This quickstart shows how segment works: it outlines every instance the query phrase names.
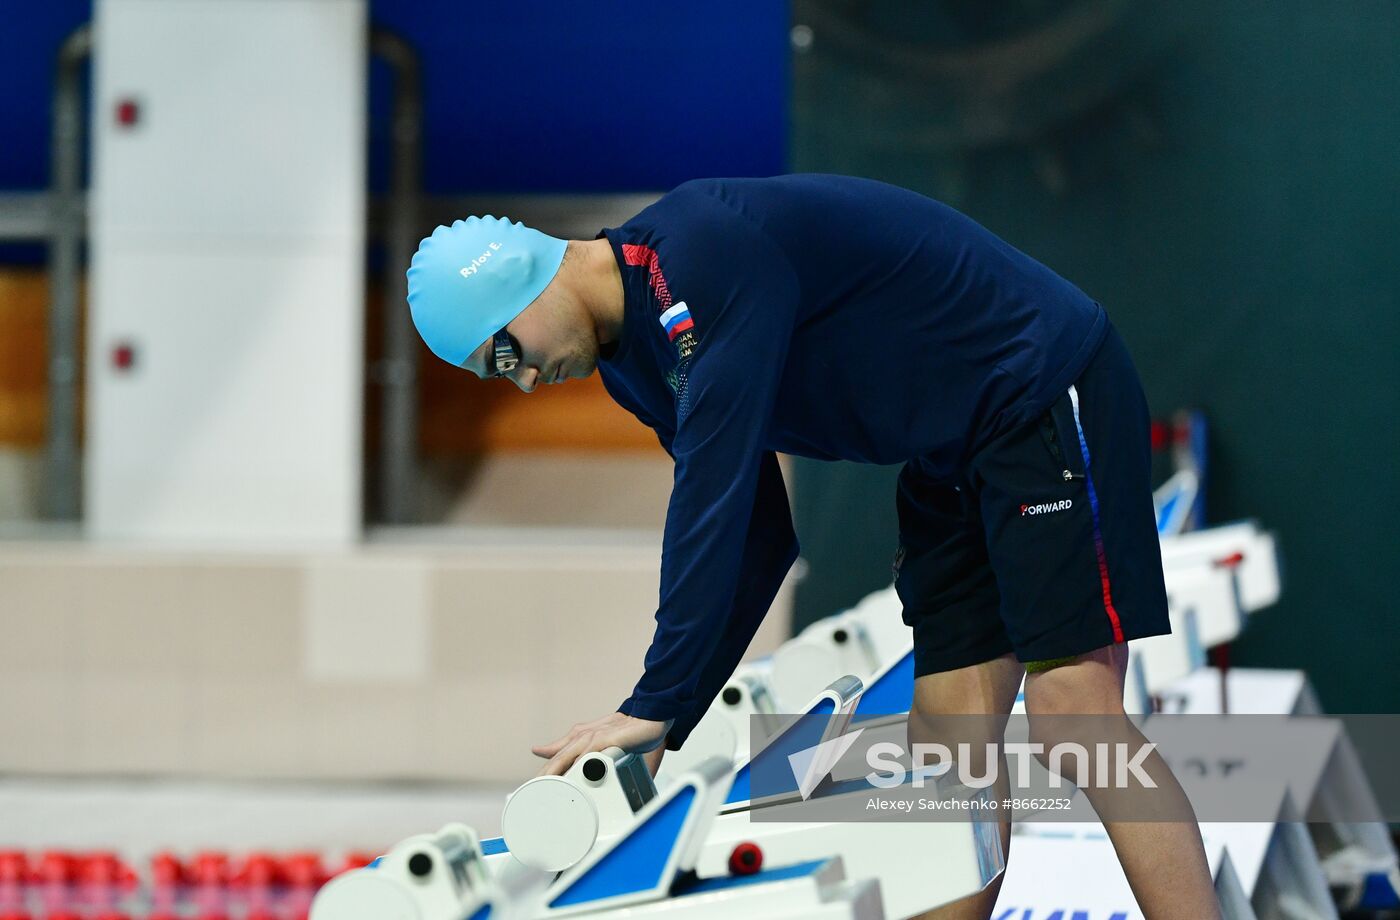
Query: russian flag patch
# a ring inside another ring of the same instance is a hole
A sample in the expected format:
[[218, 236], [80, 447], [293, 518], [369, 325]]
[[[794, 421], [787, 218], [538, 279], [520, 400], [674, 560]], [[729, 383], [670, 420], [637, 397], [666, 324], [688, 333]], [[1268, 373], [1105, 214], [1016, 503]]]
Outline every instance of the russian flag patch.
[[677, 303], [661, 314], [659, 320], [666, 332], [669, 341], [675, 342], [678, 337], [685, 332], [692, 329], [694, 324], [686, 304], [682, 301]]

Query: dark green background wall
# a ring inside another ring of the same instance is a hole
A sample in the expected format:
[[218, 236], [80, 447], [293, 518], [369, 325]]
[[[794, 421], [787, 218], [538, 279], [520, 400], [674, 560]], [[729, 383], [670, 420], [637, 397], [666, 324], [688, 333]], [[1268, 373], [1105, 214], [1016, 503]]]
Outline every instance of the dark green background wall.
[[[937, 130], [922, 144], [909, 120], [940, 117], [916, 81], [894, 78], [873, 96], [868, 79], [876, 67], [832, 43], [819, 27], [795, 60], [793, 169], [861, 174], [904, 185], [950, 202], [1071, 279], [1103, 303], [1135, 354], [1155, 414], [1191, 405], [1207, 411], [1213, 428], [1208, 520], [1254, 517], [1278, 533], [1286, 564], [1284, 600], [1255, 619], [1233, 650], [1237, 664], [1306, 668], [1329, 711], [1400, 711], [1400, 613], [1396, 599], [1400, 513], [1400, 123], [1400, 5], [1389, 0], [1231, 0], [1203, 8], [1181, 36], [1115, 94], [1027, 139], [971, 146], [952, 144]], [[887, 583], [894, 544], [893, 483], [896, 469], [801, 461], [796, 472], [797, 522], [811, 574], [799, 589], [799, 619], [822, 616]], [[949, 28], [926, 19], [901, 30], [897, 4], [875, 4], [885, 13], [879, 27], [919, 40], [918, 28]], [[795, 22], [813, 9], [798, 2]]]

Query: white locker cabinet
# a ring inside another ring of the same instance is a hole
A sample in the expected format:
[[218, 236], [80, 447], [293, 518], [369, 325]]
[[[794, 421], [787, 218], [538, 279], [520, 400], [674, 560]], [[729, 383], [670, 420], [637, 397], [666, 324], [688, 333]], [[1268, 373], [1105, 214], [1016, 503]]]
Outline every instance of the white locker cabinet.
[[367, 22], [365, 0], [98, 0], [95, 17], [91, 290], [87, 361], [86, 518], [93, 537], [220, 544], [341, 543], [358, 538], [361, 516]]

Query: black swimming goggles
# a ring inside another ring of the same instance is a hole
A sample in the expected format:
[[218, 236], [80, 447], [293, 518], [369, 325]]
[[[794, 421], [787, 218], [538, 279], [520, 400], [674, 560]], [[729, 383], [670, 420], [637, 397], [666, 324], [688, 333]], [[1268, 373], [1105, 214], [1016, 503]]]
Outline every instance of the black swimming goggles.
[[487, 377], [500, 378], [516, 369], [520, 362], [522, 353], [518, 341], [503, 328], [492, 337], [492, 346], [487, 355]]

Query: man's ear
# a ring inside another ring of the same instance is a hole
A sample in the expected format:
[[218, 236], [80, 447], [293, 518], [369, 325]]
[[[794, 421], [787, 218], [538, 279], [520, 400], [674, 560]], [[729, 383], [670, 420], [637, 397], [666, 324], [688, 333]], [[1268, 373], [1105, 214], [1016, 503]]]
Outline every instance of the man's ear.
[[468, 356], [459, 366], [460, 368], [468, 371], [480, 379], [484, 377], [484, 366], [480, 360], [480, 351], [479, 351]]

